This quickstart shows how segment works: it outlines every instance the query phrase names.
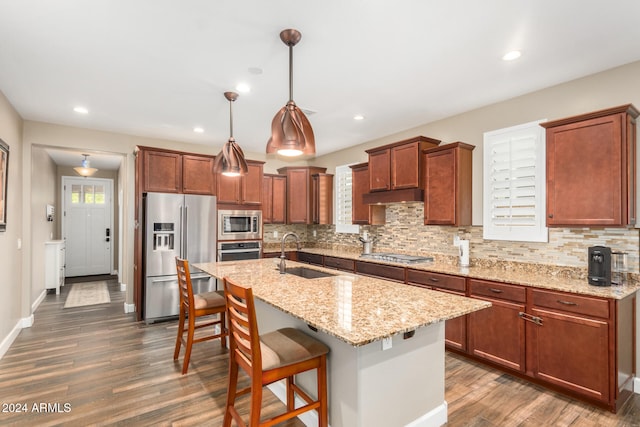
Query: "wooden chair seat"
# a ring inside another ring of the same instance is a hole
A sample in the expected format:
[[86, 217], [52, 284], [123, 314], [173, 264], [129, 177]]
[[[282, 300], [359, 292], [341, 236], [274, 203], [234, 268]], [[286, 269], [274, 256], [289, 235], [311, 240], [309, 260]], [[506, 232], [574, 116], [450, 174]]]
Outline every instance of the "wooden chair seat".
[[[194, 294], [187, 260], [176, 257], [176, 265], [178, 277], [180, 304], [178, 331], [174, 353], [174, 360], [178, 359], [180, 353], [181, 345], [185, 344], [185, 352], [182, 369], [182, 375], [187, 374], [193, 344], [220, 338], [222, 348], [226, 348], [226, 337], [228, 333], [225, 320], [226, 302], [223, 290]], [[204, 328], [210, 328], [210, 334], [195, 338], [195, 331]], [[198, 317], [218, 315], [218, 318], [196, 322]], [[219, 328], [217, 333], [215, 327]]]
[[[224, 290], [226, 298], [230, 348], [228, 389], [227, 401], [223, 423], [223, 427], [230, 427], [232, 420], [240, 427], [247, 427], [235, 406], [236, 397], [247, 393], [251, 393], [251, 401], [248, 425], [252, 427], [265, 426], [272, 426], [311, 410], [317, 410], [320, 427], [328, 426], [327, 385], [327, 375], [326, 360], [329, 348], [323, 343], [295, 328], [284, 328], [259, 336], [252, 289], [238, 285], [228, 278], [224, 278]], [[267, 420], [260, 420], [263, 387], [282, 379], [286, 379], [287, 410], [283, 413]], [[313, 399], [295, 383], [295, 375], [314, 369], [317, 373], [317, 399]], [[250, 378], [250, 386], [241, 390], [237, 389], [239, 368], [243, 370]], [[295, 407], [295, 398], [297, 394], [306, 404], [298, 408]]]

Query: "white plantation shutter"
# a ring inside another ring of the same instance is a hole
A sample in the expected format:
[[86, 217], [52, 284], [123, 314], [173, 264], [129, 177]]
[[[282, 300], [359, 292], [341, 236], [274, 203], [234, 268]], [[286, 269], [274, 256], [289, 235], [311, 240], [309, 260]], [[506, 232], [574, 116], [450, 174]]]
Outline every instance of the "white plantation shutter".
[[545, 133], [538, 121], [483, 134], [484, 136], [484, 186], [483, 219], [483, 239], [522, 241], [548, 242], [545, 214]]
[[334, 216], [335, 220], [336, 232], [343, 233], [359, 233], [359, 225], [352, 225], [352, 171], [348, 164], [336, 167], [334, 179], [335, 185], [335, 204], [334, 202], [335, 209]]

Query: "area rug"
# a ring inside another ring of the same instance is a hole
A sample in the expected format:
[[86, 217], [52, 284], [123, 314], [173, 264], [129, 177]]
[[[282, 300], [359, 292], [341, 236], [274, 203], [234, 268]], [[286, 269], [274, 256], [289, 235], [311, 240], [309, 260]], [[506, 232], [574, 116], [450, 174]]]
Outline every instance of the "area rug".
[[64, 308], [68, 308], [92, 305], [108, 303], [110, 302], [110, 298], [108, 288], [105, 281], [98, 281], [94, 282], [77, 283], [73, 284], [65, 302]]

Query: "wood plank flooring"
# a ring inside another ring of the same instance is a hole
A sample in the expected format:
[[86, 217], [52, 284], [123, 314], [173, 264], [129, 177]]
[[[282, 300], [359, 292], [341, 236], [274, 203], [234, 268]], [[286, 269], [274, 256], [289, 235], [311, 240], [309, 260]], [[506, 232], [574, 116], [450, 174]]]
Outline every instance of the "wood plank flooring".
[[[187, 375], [180, 375], [180, 363], [174, 363], [172, 356], [177, 328], [177, 321], [148, 325], [143, 322], [136, 322], [133, 314], [123, 314], [124, 293], [119, 291], [116, 280], [108, 281], [112, 301], [108, 304], [67, 309], [62, 308], [71, 285], [67, 284], [58, 296], [50, 292], [36, 311], [34, 326], [23, 330], [0, 362], [0, 425], [31, 426], [86, 426], [90, 425], [163, 426], [220, 426], [226, 396], [227, 350], [221, 349], [218, 341], [194, 345], [191, 364]], [[446, 398], [449, 405], [449, 426], [640, 426], [640, 396], [636, 394], [630, 402], [616, 415], [570, 399], [448, 353], [446, 361]], [[284, 407], [267, 389], [263, 404], [263, 415], [273, 415]], [[301, 421], [293, 420], [281, 425], [287, 427], [302, 427]], [[241, 402], [244, 413], [248, 411], [248, 398], [243, 397]]]

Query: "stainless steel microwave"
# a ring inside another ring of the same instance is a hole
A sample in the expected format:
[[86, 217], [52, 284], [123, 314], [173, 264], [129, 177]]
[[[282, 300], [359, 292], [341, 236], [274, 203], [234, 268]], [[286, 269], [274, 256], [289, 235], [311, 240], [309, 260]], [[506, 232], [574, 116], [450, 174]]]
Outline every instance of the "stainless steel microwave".
[[218, 240], [241, 240], [262, 239], [262, 212], [259, 210], [218, 210]]

